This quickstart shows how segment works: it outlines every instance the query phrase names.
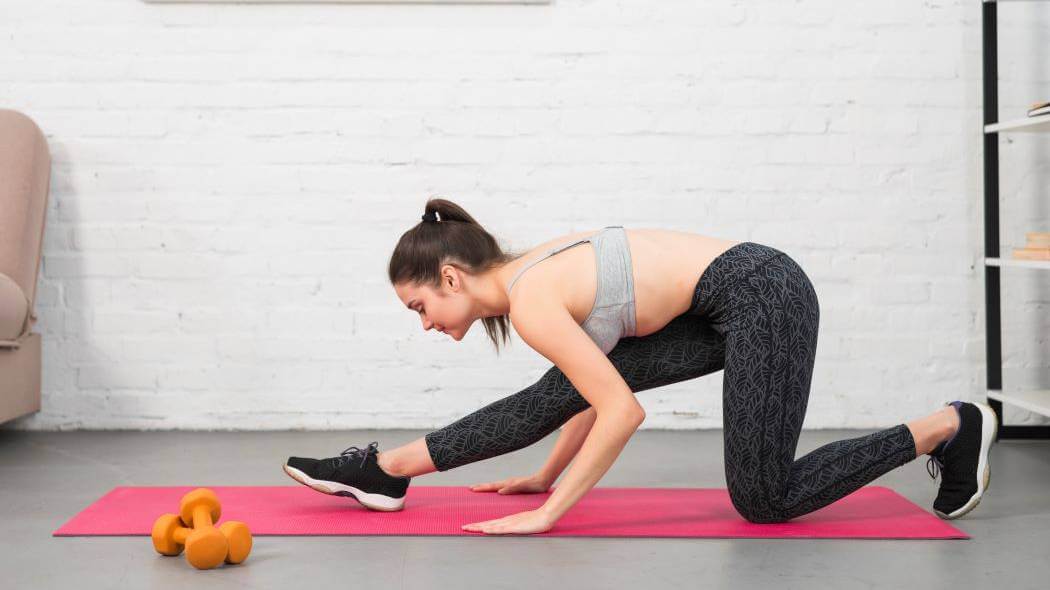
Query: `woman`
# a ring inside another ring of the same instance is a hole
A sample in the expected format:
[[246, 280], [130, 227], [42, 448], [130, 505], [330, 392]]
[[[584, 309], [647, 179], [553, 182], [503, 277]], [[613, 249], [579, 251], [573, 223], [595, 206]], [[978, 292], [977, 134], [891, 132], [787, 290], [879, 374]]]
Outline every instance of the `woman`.
[[[389, 278], [399, 298], [422, 319], [424, 331], [436, 328], [459, 341], [478, 318], [499, 352], [499, 339], [508, 340], [508, 319], [523, 340], [554, 363], [538, 382], [399, 448], [380, 453], [376, 441], [363, 450], [354, 446], [327, 460], [290, 457], [283, 468], [291, 477], [321, 492], [351, 496], [373, 510], [401, 510], [410, 478], [513, 452], [538, 441], [565, 424], [550, 459], [536, 474], [473, 486], [476, 492], [545, 493], [575, 455], [576, 459], [563, 480], [540, 508], [462, 527], [466, 530], [497, 534], [526, 534], [546, 531], [603, 476], [646, 416], [633, 393], [724, 370], [723, 401], [726, 480], [734, 508], [753, 523], [780, 523], [823, 507], [922, 454], [930, 454], [928, 466], [943, 476], [933, 510], [944, 519], [957, 518], [975, 508], [988, 484], [988, 450], [996, 435], [997, 420], [989, 406], [956, 401], [927, 416], [868, 435], [827, 444], [796, 460], [795, 451], [806, 409], [816, 347], [819, 315], [817, 296], [806, 274], [786, 253], [758, 243], [730, 241], [682, 232], [613, 227], [561, 236], [520, 255], [503, 252], [494, 238], [460, 207], [445, 199], [430, 199], [421, 223], [401, 236], [389, 263]], [[589, 242], [593, 248], [572, 248]]]

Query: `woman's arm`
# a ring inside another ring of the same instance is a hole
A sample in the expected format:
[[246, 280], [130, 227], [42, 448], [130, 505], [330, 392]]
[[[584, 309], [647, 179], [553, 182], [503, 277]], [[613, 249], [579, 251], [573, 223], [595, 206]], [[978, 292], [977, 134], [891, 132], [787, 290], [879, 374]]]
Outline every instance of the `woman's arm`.
[[538, 475], [551, 484], [556, 480], [580, 449], [593, 425], [597, 415], [594, 406], [578, 413], [564, 424], [553, 450], [543, 467], [538, 471]]
[[612, 465], [628, 441], [644, 420], [644, 416], [627, 407], [613, 412], [598, 413], [593, 427], [587, 436], [579, 453], [562, 482], [538, 510], [546, 514], [551, 522], [556, 522], [574, 504], [596, 484]]
[[[519, 287], [518, 298], [527, 305], [517, 305], [517, 312], [509, 314], [513, 326], [521, 338], [531, 347], [556, 365], [580, 394], [596, 412], [596, 419], [567, 475], [540, 509], [509, 516], [502, 526], [518, 521], [528, 520], [538, 514], [554, 523], [605, 474], [644, 419], [645, 413], [629, 386], [605, 353], [574, 319], [564, 305], [556, 299], [527, 283]], [[537, 523], [531, 522], [523, 530], [536, 529]]]

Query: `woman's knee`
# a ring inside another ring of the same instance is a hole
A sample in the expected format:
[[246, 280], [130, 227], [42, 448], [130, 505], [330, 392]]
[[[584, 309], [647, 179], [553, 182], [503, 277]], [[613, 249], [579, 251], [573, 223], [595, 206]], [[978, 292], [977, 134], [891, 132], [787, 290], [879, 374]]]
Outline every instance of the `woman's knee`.
[[749, 512], [740, 514], [749, 522], [757, 524], [768, 524], [783, 523], [790, 519], [789, 517], [780, 512], [765, 512], [747, 511]]
[[791, 518], [782, 510], [774, 507], [737, 506], [734, 504], [738, 512], [743, 518], [749, 522], [757, 524], [769, 524], [785, 522]]
[[738, 513], [749, 522], [757, 524], [769, 524], [785, 522], [791, 518], [778, 502], [771, 501], [764, 492], [758, 490], [744, 489], [740, 486], [730, 485], [729, 492], [731, 502]]

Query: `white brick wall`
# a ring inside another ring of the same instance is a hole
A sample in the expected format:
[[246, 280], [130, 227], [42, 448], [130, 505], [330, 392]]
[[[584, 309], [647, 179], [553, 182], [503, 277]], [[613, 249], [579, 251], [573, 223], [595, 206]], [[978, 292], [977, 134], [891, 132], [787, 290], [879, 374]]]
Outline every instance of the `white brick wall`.
[[[436, 428], [535, 381], [550, 364], [518, 340], [497, 359], [479, 322], [461, 343], [422, 330], [417, 315], [405, 310], [385, 279], [385, 264], [399, 235], [418, 220], [428, 194], [458, 200], [507, 245], [520, 249], [566, 232], [612, 224], [671, 228], [765, 243], [787, 251], [806, 268], [822, 301], [822, 325], [806, 427], [884, 427], [915, 417], [952, 398], [978, 398], [984, 387], [983, 274], [981, 264], [980, 2], [973, 0], [858, 2], [765, 0], [746, 2], [559, 0], [548, 6], [158, 5], [129, 0], [7, 0], [0, 9], [0, 105], [24, 111], [44, 129], [53, 154], [53, 181], [38, 305], [44, 339], [43, 412], [8, 426], [26, 429], [113, 428]], [[1050, 97], [1050, 70], [1044, 57], [1050, 22], [1047, 3], [1007, 3], [1000, 7], [1001, 113], [1018, 118], [1029, 103]], [[1002, 136], [1003, 252], [1047, 225], [1047, 135]], [[1004, 272], [1005, 377], [1047, 382], [1048, 284], [1045, 273]], [[649, 428], [718, 427], [720, 420], [721, 374], [640, 393]]]

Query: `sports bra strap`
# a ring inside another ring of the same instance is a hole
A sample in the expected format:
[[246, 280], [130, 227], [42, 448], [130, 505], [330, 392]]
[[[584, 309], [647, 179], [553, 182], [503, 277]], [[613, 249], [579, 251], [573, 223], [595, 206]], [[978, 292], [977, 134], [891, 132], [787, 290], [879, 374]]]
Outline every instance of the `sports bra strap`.
[[600, 233], [611, 227], [623, 227], [621, 226], [607, 226], [588, 237], [582, 238], [573, 242], [552, 248], [543, 255], [532, 261], [524, 265], [515, 275], [508, 284], [507, 291], [509, 293], [520, 276], [528, 269], [539, 262], [547, 258], [564, 250], [584, 242], [590, 242]]

